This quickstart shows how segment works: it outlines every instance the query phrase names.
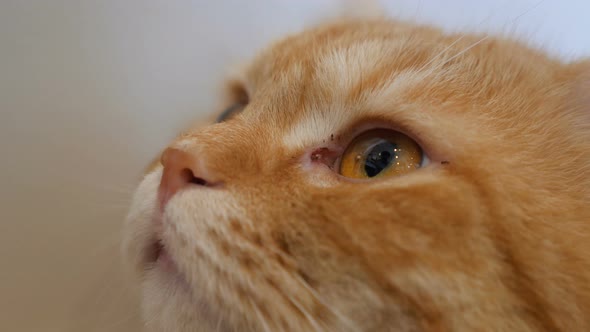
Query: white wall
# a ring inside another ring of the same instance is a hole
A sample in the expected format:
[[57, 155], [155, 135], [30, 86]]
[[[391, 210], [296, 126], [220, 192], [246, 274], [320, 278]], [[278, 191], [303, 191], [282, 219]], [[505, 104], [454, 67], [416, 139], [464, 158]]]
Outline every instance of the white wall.
[[[137, 324], [132, 290], [124, 288], [117, 256], [118, 231], [132, 189], [145, 163], [181, 128], [197, 116], [211, 110], [224, 68], [250, 55], [270, 39], [298, 29], [335, 11], [338, 0], [223, 0], [209, 1], [167, 0], [52, 0], [0, 0], [0, 251], [3, 257], [0, 272], [0, 331], [131, 331]], [[392, 0], [385, 4], [394, 16], [440, 25], [450, 30], [466, 27], [474, 29], [516, 33], [566, 58], [590, 54], [590, 1], [541, 1], [512, 0], [508, 1], [429, 1]]]

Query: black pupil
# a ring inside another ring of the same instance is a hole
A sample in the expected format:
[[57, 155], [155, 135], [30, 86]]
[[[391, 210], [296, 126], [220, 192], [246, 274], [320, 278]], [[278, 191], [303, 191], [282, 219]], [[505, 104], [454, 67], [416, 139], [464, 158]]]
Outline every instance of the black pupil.
[[373, 177], [377, 175], [389, 166], [395, 157], [396, 153], [397, 145], [390, 142], [385, 141], [374, 146], [369, 152], [366, 159], [365, 164], [365, 171], [368, 177]]

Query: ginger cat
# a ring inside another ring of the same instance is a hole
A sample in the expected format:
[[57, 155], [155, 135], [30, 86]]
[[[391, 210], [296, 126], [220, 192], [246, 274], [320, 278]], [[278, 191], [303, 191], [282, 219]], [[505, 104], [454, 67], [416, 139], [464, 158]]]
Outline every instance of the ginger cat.
[[474, 35], [446, 35], [437, 29], [382, 19], [334, 21], [287, 38], [264, 50], [229, 86], [228, 109], [215, 124], [197, 126], [178, 137], [145, 176], [137, 190], [126, 224], [125, 252], [140, 277], [143, 291], [142, 307], [147, 331], [262, 331], [590, 331], [590, 62], [564, 63], [513, 41]]

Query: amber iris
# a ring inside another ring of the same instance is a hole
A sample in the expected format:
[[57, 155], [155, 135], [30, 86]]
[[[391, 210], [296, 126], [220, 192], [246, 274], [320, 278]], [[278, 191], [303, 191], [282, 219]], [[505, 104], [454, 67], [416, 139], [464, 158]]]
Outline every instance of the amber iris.
[[420, 167], [422, 163], [423, 153], [418, 144], [406, 135], [396, 131], [381, 129], [371, 130], [360, 135], [348, 146], [342, 156], [340, 164], [340, 174], [346, 177], [360, 179], [389, 176], [396, 176], [410, 172]]

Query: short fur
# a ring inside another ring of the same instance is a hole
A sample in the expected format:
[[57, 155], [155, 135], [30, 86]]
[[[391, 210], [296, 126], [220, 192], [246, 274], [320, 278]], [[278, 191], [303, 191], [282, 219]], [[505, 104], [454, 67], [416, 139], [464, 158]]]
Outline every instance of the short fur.
[[[590, 331], [590, 62], [564, 63], [513, 41], [476, 35], [446, 35], [437, 29], [379, 19], [330, 23], [287, 38], [264, 50], [232, 85], [232, 91], [246, 92], [249, 103], [241, 113], [225, 122], [191, 128], [170, 145], [196, 157], [209, 176], [223, 183], [219, 187], [191, 186], [177, 192], [160, 213], [157, 193], [163, 166], [155, 165], [146, 175], [136, 193], [126, 225], [125, 252], [141, 277], [144, 297], [142, 302], [148, 331]], [[399, 129], [417, 141], [431, 160], [430, 165], [400, 177], [360, 181], [345, 180], [324, 163], [310, 157], [313, 151], [341, 152], [354, 137], [369, 128]], [[175, 263], [175, 273], [146, 261], [145, 250], [159, 238]]]

